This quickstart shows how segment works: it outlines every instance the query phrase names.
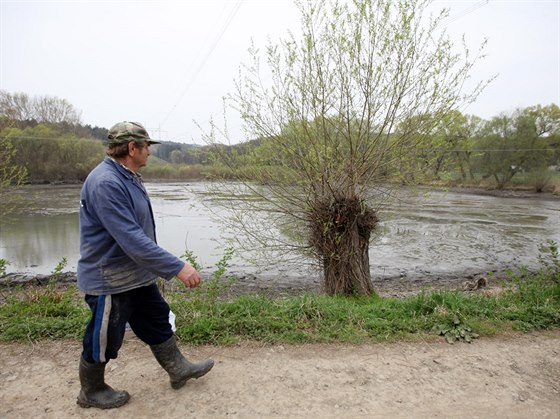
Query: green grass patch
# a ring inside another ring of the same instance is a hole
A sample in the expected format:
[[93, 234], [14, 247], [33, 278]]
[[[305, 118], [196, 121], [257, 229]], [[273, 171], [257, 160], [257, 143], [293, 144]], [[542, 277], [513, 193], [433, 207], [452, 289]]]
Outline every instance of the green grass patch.
[[[405, 298], [331, 296], [315, 294], [277, 298], [259, 295], [247, 295], [228, 299], [223, 296], [229, 289], [217, 286], [218, 276], [196, 291], [182, 291], [168, 292], [166, 297], [176, 315], [177, 334], [183, 341], [196, 344], [232, 345], [244, 341], [256, 341], [274, 344], [307, 343], [362, 343], [423, 337], [427, 335], [441, 336], [449, 341], [471, 341], [478, 336], [487, 336], [510, 331], [526, 331], [556, 328], [560, 327], [560, 267], [557, 244], [550, 242], [543, 248], [540, 259], [542, 267], [537, 273], [529, 273], [523, 266], [515, 273], [510, 273], [510, 279], [496, 295], [443, 290], [423, 293]], [[0, 341], [14, 341], [62, 338], [80, 339], [91, 314], [74, 288], [61, 290], [50, 285], [46, 287], [21, 288], [13, 292], [0, 291], [3, 301], [0, 305]]]
[[[253, 295], [248, 295], [229, 300], [198, 298], [183, 292], [172, 292], [166, 297], [177, 317], [177, 334], [183, 341], [195, 344], [231, 345], [243, 341], [257, 341], [269, 343], [349, 343], [356, 344], [389, 340], [412, 339], [420, 335], [445, 335], [442, 330], [458, 333], [457, 340], [467, 339], [460, 332], [486, 336], [513, 330], [528, 331], [560, 327], [560, 290], [557, 284], [540, 285], [527, 292], [521, 288], [505, 289], [499, 296], [487, 296], [462, 292], [438, 291], [400, 299], [394, 298], [336, 297], [314, 294], [281, 298]], [[80, 339], [90, 315], [89, 310], [77, 297], [74, 289], [66, 291], [34, 291], [31, 299], [29, 293], [7, 298], [0, 308], [0, 341], [14, 341], [62, 338]]]
[[11, 291], [3, 291], [6, 297], [4, 302], [0, 304], [0, 341], [20, 341], [27, 340], [34, 341], [42, 339], [66, 338], [77, 339], [81, 338], [90, 315], [89, 309], [76, 298], [76, 291], [75, 286], [65, 290], [58, 289], [52, 285], [42, 286], [21, 287]]
[[534, 330], [554, 328], [560, 326], [560, 302], [557, 285], [539, 287], [540, 292], [539, 303], [535, 305], [534, 294], [522, 296], [519, 290], [505, 290], [499, 297], [448, 291], [436, 291], [402, 299], [373, 297], [369, 298], [345, 297], [333, 297], [311, 294], [295, 297], [276, 299], [263, 296], [244, 296], [231, 301], [216, 301], [206, 304], [185, 298], [180, 294], [172, 295], [171, 307], [178, 317], [178, 335], [186, 341], [198, 344], [232, 344], [245, 340], [273, 343], [329, 343], [336, 342], [356, 344], [370, 342], [403, 339], [411, 339], [420, 334], [441, 334], [436, 331], [447, 328], [460, 334], [456, 340], [468, 340], [479, 335], [493, 335], [498, 332], [514, 330]]

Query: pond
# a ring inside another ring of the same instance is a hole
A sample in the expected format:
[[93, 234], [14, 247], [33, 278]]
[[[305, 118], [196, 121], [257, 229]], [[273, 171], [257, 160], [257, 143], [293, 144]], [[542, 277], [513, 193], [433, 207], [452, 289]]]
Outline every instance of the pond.
[[[375, 278], [443, 276], [458, 272], [477, 273], [514, 267], [520, 264], [535, 267], [540, 246], [550, 239], [560, 242], [560, 200], [553, 198], [498, 197], [459, 192], [432, 191], [428, 194], [404, 190], [399, 193], [399, 199], [386, 203], [379, 213], [380, 221], [370, 247], [371, 272]], [[49, 274], [64, 256], [69, 261], [64, 271], [75, 271], [79, 253], [78, 208], [80, 186], [27, 186], [20, 191], [26, 203], [20, 212], [0, 221], [0, 258], [9, 261], [8, 272], [19, 272], [31, 274]], [[186, 183], [147, 183], [155, 215], [159, 244], [179, 257], [188, 247], [195, 255], [208, 273], [224, 253], [226, 232], [223, 226], [210, 213], [206, 206], [213, 205], [204, 182]], [[236, 255], [230, 265], [230, 273], [313, 278], [313, 274], [305, 267], [280, 260], [266, 261], [265, 267], [255, 267]]]

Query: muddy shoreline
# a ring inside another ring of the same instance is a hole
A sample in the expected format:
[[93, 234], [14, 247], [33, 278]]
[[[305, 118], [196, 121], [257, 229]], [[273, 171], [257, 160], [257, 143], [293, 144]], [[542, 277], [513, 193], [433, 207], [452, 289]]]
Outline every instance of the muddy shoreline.
[[[461, 272], [444, 275], [426, 275], [373, 278], [373, 288], [379, 295], [387, 297], [403, 297], [430, 290], [458, 290], [469, 291], [488, 290], [501, 287], [503, 282], [507, 277], [504, 271], [478, 272]], [[256, 294], [278, 297], [288, 295], [301, 295], [307, 293], [319, 293], [323, 292], [321, 281], [318, 277], [314, 278], [292, 277], [281, 275], [259, 275], [239, 273], [235, 275], [233, 283], [225, 288], [224, 293], [232, 297], [241, 295]], [[19, 287], [38, 286], [47, 286], [51, 280], [50, 275], [31, 275], [19, 273], [10, 273], [0, 279], [0, 289], [8, 290]], [[60, 287], [67, 287], [76, 283], [76, 272], [65, 272], [53, 281]], [[177, 281], [165, 282], [166, 290], [173, 291], [185, 291], [184, 287]], [[232, 276], [224, 277], [224, 282], [229, 280]]]

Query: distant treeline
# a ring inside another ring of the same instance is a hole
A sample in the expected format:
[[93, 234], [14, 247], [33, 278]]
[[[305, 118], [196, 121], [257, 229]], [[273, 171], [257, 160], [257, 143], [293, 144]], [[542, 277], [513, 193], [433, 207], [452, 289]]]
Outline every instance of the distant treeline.
[[[397, 138], [402, 134], [422, 125], [416, 120], [401, 121], [387, 136], [387, 147], [392, 150], [386, 154], [386, 160], [378, 164], [379, 179], [406, 184], [437, 184], [451, 186], [481, 186], [502, 189], [511, 186], [531, 187], [536, 191], [554, 191], [560, 194], [560, 108], [555, 104], [544, 106], [536, 105], [501, 114], [487, 120], [455, 111], [450, 112], [436, 125], [427, 132], [415, 132], [409, 144], [400, 144]], [[201, 176], [255, 180], [256, 167], [267, 167], [268, 178], [257, 177], [262, 182], [273, 182], [283, 176], [288, 168], [293, 169], [290, 156], [294, 153], [314, 153], [312, 146], [297, 141], [292, 149], [284, 150], [274, 145], [285, 132], [281, 131], [275, 136], [228, 146], [218, 144], [202, 147], [177, 144], [161, 144], [153, 154], [172, 164], [146, 167], [145, 172], [151, 176], [162, 178], [181, 178], [188, 173], [199, 172]], [[332, 132], [333, 136], [352, 135], [352, 126], [347, 133]], [[371, 132], [372, 141], [379, 136], [379, 132]], [[419, 115], [413, 118], [430, 118], [430, 115]], [[297, 129], [297, 123], [285, 130]], [[341, 141], [338, 147], [345, 147], [345, 142]], [[392, 143], [399, 143], [400, 147], [392, 147]]]
[[[49, 123], [45, 122], [41, 123], [33, 119], [20, 121], [18, 120], [9, 120], [3, 117], [0, 121], [1, 132], [17, 134], [23, 136], [27, 136], [35, 138], [42, 133], [43, 130], [48, 131], [44, 134], [49, 135], [73, 136], [77, 138], [91, 138], [100, 140], [104, 143], [107, 141], [108, 129], [103, 127], [77, 124], [71, 124], [67, 122]], [[3, 131], [7, 128], [14, 128], [18, 131]]]
[[101, 140], [93, 136], [91, 130], [86, 127], [61, 123], [38, 123], [34, 121], [7, 121], [3, 119], [0, 124], [4, 127], [0, 132], [0, 137], [4, 142], [9, 140], [15, 151], [12, 160], [13, 165], [24, 167], [27, 172], [26, 182], [36, 183], [57, 182], [76, 182], [83, 181], [88, 174], [103, 157], [104, 153], [104, 147]]
[[[418, 138], [405, 150], [399, 150], [380, 166], [384, 180], [407, 183], [436, 183], [448, 185], [471, 185], [503, 188], [514, 183], [528, 185], [537, 190], [560, 189], [560, 108], [555, 104], [545, 106], [537, 105], [498, 115], [488, 120], [454, 111], [430, 132], [418, 133]], [[108, 129], [81, 123], [79, 112], [65, 100], [51, 97], [29, 97], [24, 94], [10, 94], [0, 90], [0, 146], [14, 151], [0, 163], [0, 175], [12, 166], [26, 168], [26, 182], [81, 182], [103, 158]], [[275, 148], [276, 137], [269, 137], [226, 146], [218, 144], [202, 146], [172, 142], [151, 146], [151, 160], [142, 172], [147, 179], [177, 179], [237, 178], [252, 179], [253, 168], [267, 166], [272, 183], [290, 163], [289, 152], [308, 152], [305, 144], [298, 144], [298, 150], [285, 150], [286, 155], [281, 156]], [[388, 136], [389, 140], [412, 126], [417, 126], [416, 121], [402, 121]], [[429, 118], [425, 115], [416, 118]]]

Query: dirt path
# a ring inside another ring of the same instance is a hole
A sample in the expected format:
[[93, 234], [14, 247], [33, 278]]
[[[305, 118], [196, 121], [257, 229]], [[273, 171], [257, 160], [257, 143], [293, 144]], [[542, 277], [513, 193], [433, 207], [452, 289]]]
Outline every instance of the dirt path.
[[182, 390], [171, 390], [164, 373], [152, 357], [149, 349], [135, 338], [127, 339], [118, 359], [108, 365], [108, 382], [117, 388], [128, 390], [132, 396], [130, 403], [119, 409], [108, 411], [80, 408], [74, 403], [78, 391], [77, 366], [80, 349], [79, 343], [58, 341], [35, 344], [0, 344], [0, 418], [174, 418], [298, 418], [361, 418], [560, 418], [560, 330], [549, 332], [478, 340], [473, 344], [447, 344], [441, 341], [354, 346], [338, 345], [266, 346], [250, 344], [233, 347], [182, 347], [194, 360], [209, 357], [216, 359], [216, 366], [208, 376], [188, 383]]

